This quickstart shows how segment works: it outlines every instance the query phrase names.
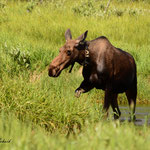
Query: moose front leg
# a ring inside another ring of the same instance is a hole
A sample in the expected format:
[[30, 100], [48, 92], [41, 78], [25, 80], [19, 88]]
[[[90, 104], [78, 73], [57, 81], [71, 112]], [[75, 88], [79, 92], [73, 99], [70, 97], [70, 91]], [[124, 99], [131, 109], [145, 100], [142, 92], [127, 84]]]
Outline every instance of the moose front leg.
[[84, 80], [81, 84], [75, 91], [75, 95], [78, 99], [80, 97], [81, 93], [84, 93], [89, 91], [93, 88], [95, 87], [88, 81]]

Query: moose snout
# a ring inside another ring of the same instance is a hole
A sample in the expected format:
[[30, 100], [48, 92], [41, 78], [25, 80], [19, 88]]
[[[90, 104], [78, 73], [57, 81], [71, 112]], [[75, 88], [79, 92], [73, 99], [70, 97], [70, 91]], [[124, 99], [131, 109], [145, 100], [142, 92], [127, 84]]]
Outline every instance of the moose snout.
[[56, 73], [56, 67], [51, 65], [50, 64], [48, 71], [48, 75], [51, 77], [55, 77]]

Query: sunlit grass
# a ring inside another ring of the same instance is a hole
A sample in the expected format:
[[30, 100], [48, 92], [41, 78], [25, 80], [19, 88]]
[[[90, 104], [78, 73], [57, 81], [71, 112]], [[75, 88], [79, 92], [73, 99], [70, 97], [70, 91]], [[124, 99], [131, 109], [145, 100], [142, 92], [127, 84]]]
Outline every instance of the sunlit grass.
[[29, 121], [24, 122], [20, 122], [14, 115], [8, 116], [2, 114], [0, 118], [0, 134], [1, 140], [10, 141], [9, 143], [0, 143], [0, 146], [2, 150], [9, 149], [15, 149], [19, 150], [20, 149], [24, 150], [29, 149], [35, 149], [39, 150], [43, 149], [46, 150], [50, 149], [71, 150], [81, 149], [85, 150], [98, 149], [106, 149], [110, 150], [115, 149], [119, 149], [126, 150], [124, 149], [135, 150], [142, 150], [140, 149], [148, 150], [150, 145], [149, 142], [150, 138], [149, 133], [150, 129], [146, 126], [142, 127], [135, 127], [132, 123], [128, 124], [128, 123], [119, 124], [119, 122], [105, 122], [91, 123], [87, 122], [85, 123], [86, 127], [80, 133], [80, 130], [74, 126], [74, 133], [68, 137], [66, 133], [59, 133], [59, 131], [56, 131], [55, 134], [47, 132], [40, 127], [34, 125]]
[[[1, 127], [1, 133], [0, 137], [12, 138], [11, 144], [3, 145], [7, 149], [13, 145], [14, 149], [41, 149], [41, 147], [56, 149], [97, 149], [98, 146], [104, 149], [128, 149], [141, 149], [141, 145], [145, 144], [143, 148], [149, 147], [148, 141], [149, 137], [147, 133], [148, 127], [138, 129], [130, 124], [126, 124], [116, 127], [115, 123], [109, 122], [105, 124], [101, 119], [102, 115], [101, 110], [104, 97], [104, 92], [100, 90], [95, 89], [83, 95], [78, 99], [74, 97], [74, 91], [80, 84], [83, 79], [79, 71], [80, 66], [76, 64], [71, 74], [68, 73], [69, 68], [63, 71], [59, 78], [52, 78], [48, 77], [47, 67], [52, 60], [58, 53], [59, 48], [63, 45], [65, 41], [64, 34], [67, 28], [71, 29], [74, 39], [87, 30], [89, 30], [87, 40], [91, 40], [102, 35], [106, 36], [114, 46], [119, 47], [132, 54], [136, 61], [137, 66], [138, 84], [138, 94], [137, 103], [142, 104], [150, 103], [150, 39], [150, 22], [149, 18], [150, 14], [149, 10], [150, 6], [148, 2], [122, 2], [112, 1], [109, 9], [112, 13], [109, 12], [103, 16], [92, 16], [86, 17], [81, 14], [73, 13], [73, 8], [80, 4], [81, 0], [73, 2], [68, 0], [61, 4], [60, 1], [52, 3], [45, 3], [36, 5], [31, 12], [27, 12], [27, 7], [31, 2], [8, 2], [5, 8], [0, 8], [0, 87], [0, 106], [1, 112], [5, 112], [1, 120], [1, 126], [8, 126], [5, 133]], [[142, 10], [141, 14], [130, 15], [128, 12], [124, 12], [125, 8], [129, 9], [133, 9], [137, 8]], [[127, 103], [126, 96], [119, 96], [119, 103]], [[118, 10], [124, 11], [122, 16], [117, 16], [114, 12], [114, 7]], [[10, 114], [15, 115], [15, 119], [6, 118], [6, 123], [3, 118]], [[70, 138], [66, 140], [66, 135], [70, 133]], [[106, 0], [103, 5], [106, 6], [107, 2]], [[29, 127], [25, 124], [29, 121]], [[34, 132], [32, 128], [37, 126]], [[124, 143], [124, 137], [128, 142]], [[74, 132], [75, 137], [71, 136]], [[18, 129], [14, 129], [15, 125]]]

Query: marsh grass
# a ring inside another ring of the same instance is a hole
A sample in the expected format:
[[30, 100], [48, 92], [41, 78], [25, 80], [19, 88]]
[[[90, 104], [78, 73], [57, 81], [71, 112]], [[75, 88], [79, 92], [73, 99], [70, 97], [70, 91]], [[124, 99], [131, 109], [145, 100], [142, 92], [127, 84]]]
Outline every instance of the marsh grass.
[[38, 150], [43, 149], [47, 150], [50, 149], [58, 149], [62, 150], [66, 149], [68, 150], [73, 149], [71, 150], [80, 149], [86, 150], [97, 149], [117, 149], [142, 150], [140, 149], [149, 150], [149, 140], [150, 138], [149, 133], [149, 129], [147, 126], [141, 127], [135, 127], [131, 122], [130, 124], [126, 122], [122, 124], [118, 122], [107, 122], [89, 123], [87, 120], [85, 124], [87, 126], [80, 132], [76, 129], [74, 133], [67, 138], [65, 133], [61, 133], [57, 130], [55, 134], [47, 132], [40, 127], [34, 125], [29, 121], [24, 122], [20, 122], [14, 115], [8, 116], [2, 112], [0, 119], [0, 136], [3, 138], [0, 140], [10, 141], [10, 143], [0, 143], [1, 149], [20, 149], [24, 150], [29, 149], [34, 149]]
[[[1, 137], [12, 138], [11, 144], [3, 145], [3, 149], [9, 149], [11, 145], [16, 149], [41, 149], [41, 147], [55, 149], [97, 149], [98, 146], [104, 149], [115, 149], [116, 146], [120, 149], [125, 149], [128, 145], [129, 149], [140, 149], [144, 145], [143, 149], [149, 146], [148, 142], [149, 137], [146, 131], [149, 131], [149, 127], [137, 128], [131, 125], [125, 124], [117, 127], [113, 122], [109, 122], [103, 123], [101, 110], [104, 97], [103, 91], [94, 89], [88, 93], [84, 94], [78, 99], [74, 97], [74, 91], [79, 85], [83, 79], [80, 72], [80, 66], [76, 64], [71, 74], [68, 73], [69, 69], [63, 71], [59, 78], [48, 78], [47, 67], [54, 57], [58, 55], [58, 50], [65, 43], [64, 34], [67, 28], [71, 29], [73, 37], [76, 38], [85, 31], [89, 31], [87, 40], [91, 40], [102, 35], [108, 37], [112, 44], [132, 54], [136, 61], [137, 66], [138, 84], [138, 94], [137, 103], [146, 104], [150, 102], [150, 43], [150, 23], [149, 19], [150, 13], [149, 11], [150, 7], [148, 1], [131, 2], [123, 1], [113, 1], [107, 14], [103, 14], [103, 9], [100, 13], [103, 15], [96, 15], [92, 11], [88, 17], [81, 13], [77, 13], [73, 10], [80, 7], [82, 3], [80, 0], [73, 2], [68, 0], [64, 1], [56, 1], [44, 1], [43, 3], [19, 1], [16, 2], [8, 1], [4, 3], [5, 7], [0, 7], [0, 97], [0, 109], [2, 113], [0, 122], [2, 127], [6, 125], [6, 133], [1, 127]], [[100, 5], [97, 5], [98, 1], [91, 0], [93, 7], [102, 6], [106, 6], [107, 1], [100, 2]], [[119, 103], [127, 103], [125, 95], [119, 95]], [[123, 15], [116, 15], [117, 11], [123, 11]], [[124, 144], [124, 137], [128, 142], [130, 144]], [[66, 139], [66, 135], [69, 135], [69, 139]]]

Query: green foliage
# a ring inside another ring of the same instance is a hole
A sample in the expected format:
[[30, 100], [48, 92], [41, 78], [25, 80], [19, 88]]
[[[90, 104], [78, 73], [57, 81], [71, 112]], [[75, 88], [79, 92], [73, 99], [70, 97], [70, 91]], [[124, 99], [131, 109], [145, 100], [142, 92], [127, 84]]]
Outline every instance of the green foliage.
[[[72, 8], [73, 12], [78, 14], [80, 15], [87, 16], [106, 17], [114, 15], [119, 17], [125, 14], [127, 15], [127, 14], [135, 16], [140, 15], [141, 15], [145, 14], [145, 10], [148, 14], [149, 10], [146, 10], [137, 8], [133, 8], [131, 7], [125, 8], [121, 6], [122, 7], [117, 7], [111, 6], [109, 7], [107, 13], [105, 12], [106, 8], [106, 2], [104, 1], [86, 0], [88, 1], [81, 1], [81, 3], [77, 3], [75, 7]], [[123, 2], [122, 0], [121, 2]]]
[[28, 52], [22, 51], [21, 51], [19, 47], [15, 48], [12, 48], [11, 52], [10, 50], [10, 56], [14, 59], [12, 60], [18, 63], [18, 65], [23, 66], [26, 68], [29, 68], [31, 63], [30, 62], [30, 56]]
[[134, 2], [132, 3], [137, 2], [149, 3], [150, 1], [148, 0], [116, 0], [118, 3], [123, 2]]
[[5, 8], [6, 4], [6, 1], [0, 1], [0, 9], [1, 9]]
[[[69, 68], [63, 71], [59, 78], [49, 78], [47, 70], [48, 66], [54, 57], [58, 55], [60, 47], [64, 44], [65, 40], [64, 34], [66, 29], [70, 28], [75, 39], [86, 30], [89, 30], [87, 40], [91, 40], [102, 35], [108, 37], [112, 44], [132, 54], [136, 61], [137, 66], [138, 84], [138, 98], [137, 103], [148, 104], [150, 99], [150, 52], [150, 27], [149, 13], [150, 5], [145, 1], [134, 2], [124, 1], [112, 1], [106, 13], [104, 13], [108, 1], [98, 1], [94, 0], [82, 1], [60, 0], [58, 1], [24, 1], [15, 3], [11, 1], [7, 1], [4, 8], [0, 8], [0, 87], [0, 108], [2, 116], [0, 118], [0, 137], [8, 139], [12, 137], [12, 144], [2, 145], [2, 149], [8, 149], [12, 146], [15, 149], [47, 149], [97, 149], [98, 146], [104, 149], [128, 149], [141, 149], [141, 145], [145, 145], [144, 149], [149, 146], [149, 136], [145, 130], [149, 130], [149, 127], [139, 128], [138, 129], [130, 124], [119, 125], [111, 122], [104, 123], [101, 112], [104, 95], [103, 91], [94, 89], [88, 93], [84, 94], [78, 99], [74, 97], [74, 91], [80, 84], [83, 79], [79, 70], [80, 66], [76, 64], [71, 74], [68, 73]], [[127, 103], [126, 97], [123, 95], [119, 96], [119, 103]], [[12, 113], [15, 117], [7, 117]], [[125, 138], [126, 140], [128, 144], [123, 143]], [[29, 8], [31, 9], [30, 13], [26, 10]], [[66, 135], [70, 136], [66, 140]]]
[[114, 149], [131, 150], [148, 150], [150, 145], [149, 142], [150, 138], [149, 134], [150, 128], [146, 126], [142, 128], [136, 127], [132, 124], [125, 123], [120, 125], [119, 122], [106, 122], [92, 123], [86, 122], [84, 130], [80, 133], [76, 128], [74, 135], [71, 135], [67, 138], [65, 134], [56, 132], [55, 134], [44, 131], [41, 127], [33, 125], [30, 121], [23, 122], [19, 121], [12, 113], [10, 117], [3, 114], [0, 117], [0, 134], [1, 140], [10, 141], [9, 143], [0, 143], [1, 149], [5, 150], [9, 149], [24, 150], [30, 150], [34, 149], [39, 150], [43, 149], [46, 150], [52, 149], [69, 150], [73, 150], [80, 149], [84, 150], [99, 149], [106, 149], [110, 150]]
[[96, 16], [97, 11], [98, 11], [95, 7], [93, 3], [95, 2], [93, 0], [89, 0], [87, 1], [82, 1], [80, 5], [77, 5], [77, 6], [73, 8], [74, 13], [81, 14], [84, 16], [90, 16], [95, 14]]
[[32, 12], [32, 11], [38, 3], [39, 2], [35, 1], [31, 0], [33, 1], [28, 2], [26, 6], [26, 8], [28, 12]]

